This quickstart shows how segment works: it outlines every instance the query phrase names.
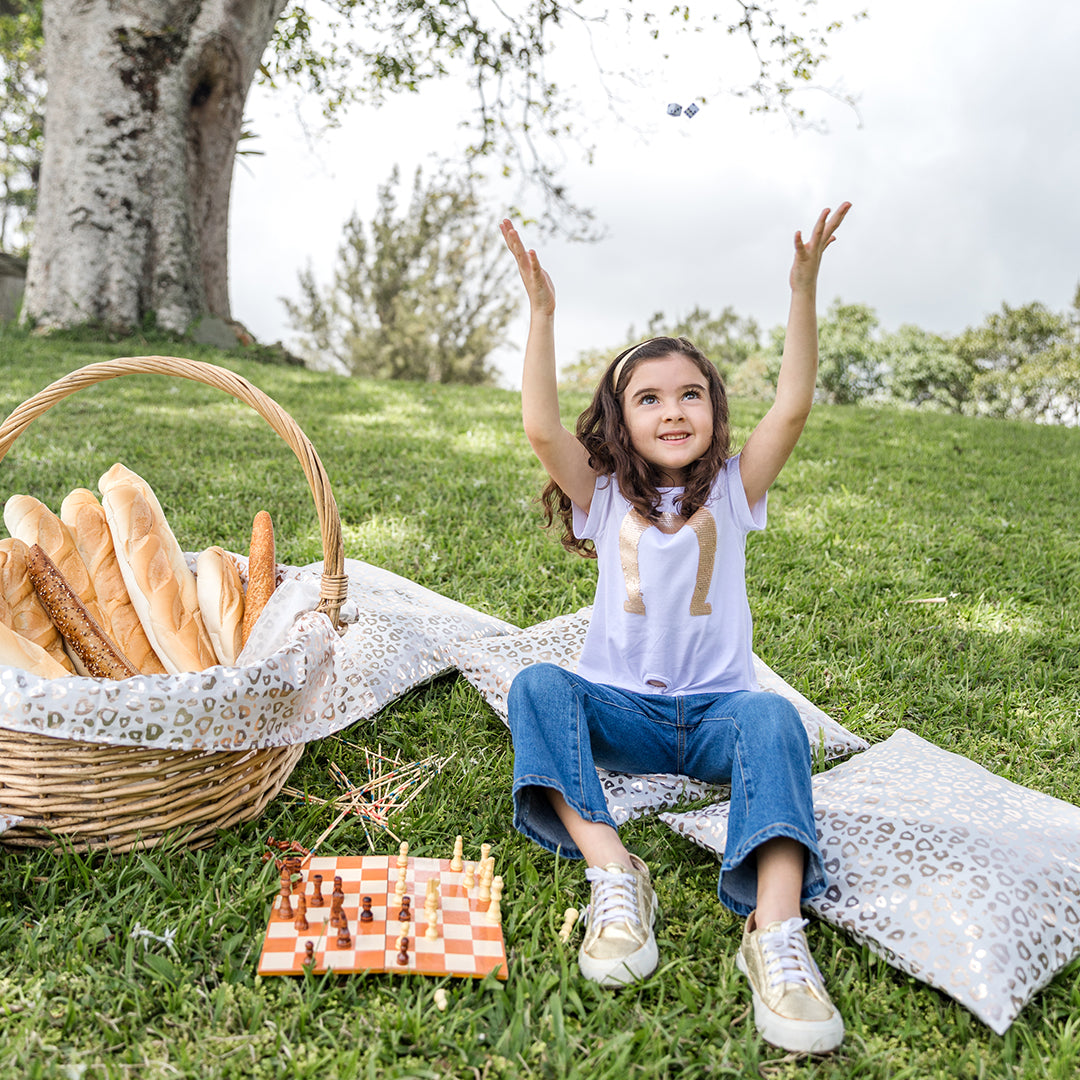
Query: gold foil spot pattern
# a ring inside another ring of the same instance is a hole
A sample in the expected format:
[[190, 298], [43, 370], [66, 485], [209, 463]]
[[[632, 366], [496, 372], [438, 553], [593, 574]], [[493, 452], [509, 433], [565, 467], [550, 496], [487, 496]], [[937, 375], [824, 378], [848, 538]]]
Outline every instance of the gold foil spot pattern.
[[695, 586], [689, 609], [690, 616], [710, 615], [712, 607], [706, 600], [712, 579], [717, 547], [717, 528], [714, 516], [704, 507], [700, 507], [689, 520], [670, 512], [661, 513], [659, 522], [649, 522], [635, 509], [631, 508], [621, 524], [619, 538], [619, 553], [628, 598], [624, 603], [624, 611], [631, 614], [646, 615], [646, 608], [641, 586], [639, 552], [640, 538], [653, 526], [666, 535], [675, 535], [685, 526], [689, 526], [698, 541], [698, 564]]

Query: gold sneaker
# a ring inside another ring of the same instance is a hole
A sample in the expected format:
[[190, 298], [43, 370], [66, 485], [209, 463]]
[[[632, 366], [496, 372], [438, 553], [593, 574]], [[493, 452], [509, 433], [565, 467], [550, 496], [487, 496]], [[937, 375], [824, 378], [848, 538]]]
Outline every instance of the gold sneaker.
[[587, 879], [592, 883], [591, 900], [583, 915], [586, 921], [584, 938], [579, 951], [579, 966], [584, 976], [606, 987], [617, 987], [645, 977], [655, 969], [659, 957], [653, 928], [656, 912], [656, 903], [648, 869], [638, 857], [631, 855], [632, 870], [615, 862], [600, 868], [590, 867], [586, 872]]
[[769, 1043], [789, 1051], [812, 1053], [826, 1053], [836, 1049], [843, 1042], [844, 1022], [825, 989], [820, 971], [810, 955], [804, 931], [807, 921], [796, 917], [757, 930], [753, 913], [747, 921], [741, 946], [736, 956], [737, 967], [748, 977], [752, 990], [755, 1024], [759, 1033]]

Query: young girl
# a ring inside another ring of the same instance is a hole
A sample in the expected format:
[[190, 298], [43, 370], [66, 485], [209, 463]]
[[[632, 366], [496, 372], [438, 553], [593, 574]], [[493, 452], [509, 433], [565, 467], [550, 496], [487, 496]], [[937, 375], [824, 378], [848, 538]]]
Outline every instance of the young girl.
[[581, 973], [606, 987], [650, 975], [659, 961], [653, 927], [657, 907], [648, 869], [620, 840], [597, 776], [596, 765], [629, 773], [674, 773], [731, 785], [729, 828], [718, 888], [720, 901], [747, 920], [736, 962], [751, 984], [757, 1028], [768, 1042], [793, 1051], [830, 1051], [842, 1043], [843, 1025], [807, 947], [799, 901], [821, 894], [826, 885], [813, 816], [809, 743], [795, 708], [784, 697], [756, 690], [744, 569], [745, 536], [766, 524], [766, 494], [796, 444], [811, 410], [817, 371], [816, 285], [821, 258], [850, 207], [846, 202], [833, 213], [823, 211], [806, 243], [797, 231], [790, 279], [791, 304], [775, 401], [738, 454], [731, 451], [726, 394], [716, 368], [685, 338], [657, 337], [615, 356], [572, 435], [560, 421], [554, 342], [555, 297], [551, 279], [508, 220], [500, 225], [528, 295], [531, 315], [522, 382], [523, 429], [551, 480], [544, 492], [549, 521], [560, 517], [567, 548], [599, 560], [594, 609], [576, 673], [545, 663], [522, 669], [510, 687], [509, 716], [515, 753], [515, 827], [547, 849], [587, 861], [591, 895], [579, 958]]

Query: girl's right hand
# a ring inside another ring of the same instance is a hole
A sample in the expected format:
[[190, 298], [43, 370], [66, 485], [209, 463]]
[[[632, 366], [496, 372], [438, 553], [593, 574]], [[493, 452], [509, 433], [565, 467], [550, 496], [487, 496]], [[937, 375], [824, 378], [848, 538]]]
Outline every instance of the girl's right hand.
[[535, 250], [526, 250], [516, 230], [507, 218], [500, 223], [500, 229], [506, 244], [516, 261], [520, 275], [528, 296], [532, 313], [549, 316], [554, 315], [555, 305], [555, 294], [552, 282], [548, 274], [541, 266]]

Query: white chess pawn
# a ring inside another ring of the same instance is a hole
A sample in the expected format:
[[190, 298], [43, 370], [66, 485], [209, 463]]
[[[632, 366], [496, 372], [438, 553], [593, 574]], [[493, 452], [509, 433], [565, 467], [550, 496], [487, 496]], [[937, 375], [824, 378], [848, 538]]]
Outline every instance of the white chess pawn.
[[455, 872], [460, 872], [463, 867], [463, 837], [459, 834], [455, 840], [453, 855], [450, 865], [450, 869]]
[[499, 876], [495, 876], [492, 881], [491, 886], [491, 902], [486, 913], [486, 920], [489, 924], [493, 924], [497, 925], [501, 923], [501, 899], [503, 888], [503, 879]]
[[563, 924], [559, 932], [559, 937], [564, 943], [568, 941], [570, 936], [579, 917], [579, 913], [576, 908], [570, 907], [565, 910]]
[[467, 890], [472, 888], [475, 884], [475, 864], [471, 861], [466, 862], [461, 884]]

